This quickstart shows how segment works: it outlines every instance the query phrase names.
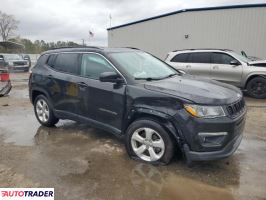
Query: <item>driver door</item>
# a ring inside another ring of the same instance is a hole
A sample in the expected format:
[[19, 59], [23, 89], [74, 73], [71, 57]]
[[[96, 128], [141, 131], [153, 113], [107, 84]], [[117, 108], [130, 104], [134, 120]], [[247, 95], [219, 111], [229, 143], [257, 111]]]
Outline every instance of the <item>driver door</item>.
[[237, 60], [228, 54], [217, 52], [211, 54], [211, 79], [212, 79], [230, 84], [237, 86], [241, 86], [240, 85], [242, 77], [242, 64]]
[[80, 80], [79, 82], [83, 89], [81, 94], [82, 102], [80, 106], [81, 115], [86, 118], [87, 118], [119, 130], [121, 130], [123, 114], [125, 105], [125, 84], [119, 84], [107, 82], [101, 82], [99, 79], [101, 73], [106, 72], [117, 72], [106, 58], [99, 54], [93, 53], [84, 53], [82, 57], [80, 69]]

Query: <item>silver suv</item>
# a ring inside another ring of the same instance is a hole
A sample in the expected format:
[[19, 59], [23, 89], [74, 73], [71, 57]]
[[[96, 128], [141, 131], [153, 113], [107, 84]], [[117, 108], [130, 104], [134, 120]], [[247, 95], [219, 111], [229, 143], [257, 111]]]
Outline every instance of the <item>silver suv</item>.
[[230, 50], [220, 49], [188, 49], [186, 50], [178, 50], [170, 52], [166, 57], [165, 61], [172, 66], [177, 69], [182, 70], [190, 74], [199, 76], [203, 77], [207, 79], [211, 79], [231, 84], [236, 86], [242, 89], [247, 91], [249, 95], [255, 98], [266, 98], [266, 60], [253, 61], [248, 58], [236, 53], [236, 52]]

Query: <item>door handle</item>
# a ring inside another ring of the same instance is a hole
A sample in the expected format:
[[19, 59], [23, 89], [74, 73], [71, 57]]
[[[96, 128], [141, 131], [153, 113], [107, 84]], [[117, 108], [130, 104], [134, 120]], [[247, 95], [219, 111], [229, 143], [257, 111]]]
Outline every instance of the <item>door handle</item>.
[[78, 85], [84, 87], [88, 87], [88, 85], [84, 82], [78, 82]]
[[217, 69], [218, 71], [219, 67], [220, 66], [213, 66], [213, 69]]
[[191, 65], [186, 65], [186, 68], [191, 68]]
[[50, 74], [46, 77], [51, 78], [52, 78], [54, 77]]

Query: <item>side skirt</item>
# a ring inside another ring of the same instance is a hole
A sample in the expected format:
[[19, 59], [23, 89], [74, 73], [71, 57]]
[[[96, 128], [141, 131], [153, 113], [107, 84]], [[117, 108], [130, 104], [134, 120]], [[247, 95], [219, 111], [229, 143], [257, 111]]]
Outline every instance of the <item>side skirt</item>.
[[79, 115], [64, 111], [58, 110], [54, 110], [54, 113], [57, 118], [62, 119], [67, 119], [79, 122], [88, 124], [92, 126], [93, 127], [104, 130], [105, 131], [111, 133], [120, 138], [124, 137], [123, 136], [122, 131], [112, 126], [104, 124], [104, 123], [94, 120], [93, 119], [84, 117]]

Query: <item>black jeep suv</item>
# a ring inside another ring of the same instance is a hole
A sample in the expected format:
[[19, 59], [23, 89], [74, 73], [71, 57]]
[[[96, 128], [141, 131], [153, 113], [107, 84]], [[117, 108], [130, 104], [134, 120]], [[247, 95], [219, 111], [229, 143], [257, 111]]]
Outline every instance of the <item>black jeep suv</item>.
[[235, 87], [214, 81], [201, 79], [176, 70], [164, 62], [145, 52], [131, 48], [109, 48], [87, 47], [85, 48], [71, 48], [57, 49], [44, 52], [33, 69], [29, 82], [30, 99], [34, 106], [35, 114], [39, 122], [45, 126], [53, 126], [61, 119], [68, 119], [87, 123], [125, 138], [126, 148], [130, 156], [150, 163], [169, 163], [176, 149], [180, 149], [189, 164], [193, 161], [221, 159], [230, 156], [237, 148], [241, 142], [245, 119], [246, 110], [244, 101], [241, 91]]

